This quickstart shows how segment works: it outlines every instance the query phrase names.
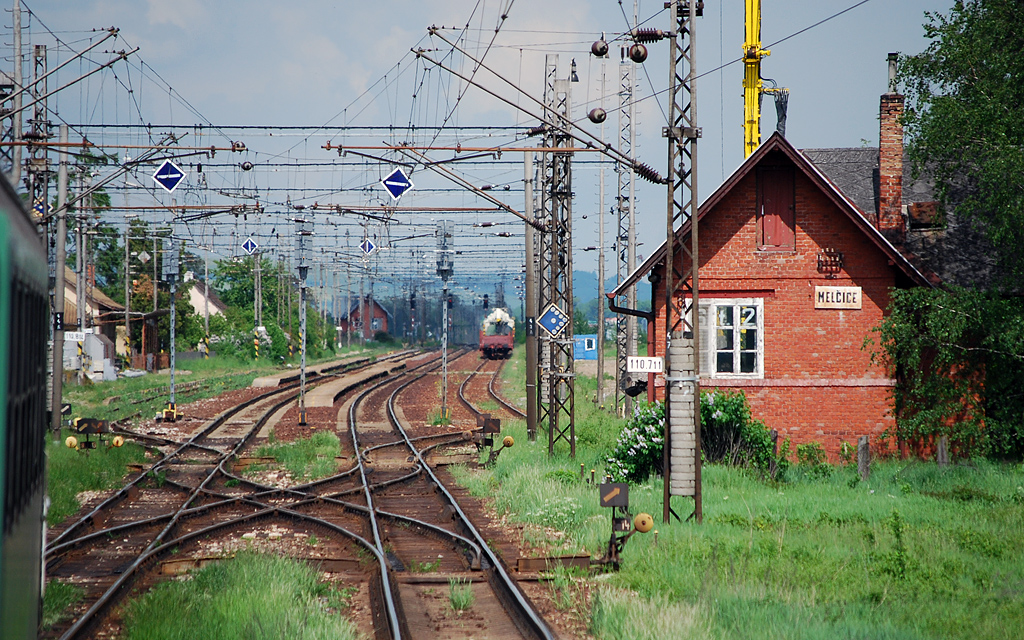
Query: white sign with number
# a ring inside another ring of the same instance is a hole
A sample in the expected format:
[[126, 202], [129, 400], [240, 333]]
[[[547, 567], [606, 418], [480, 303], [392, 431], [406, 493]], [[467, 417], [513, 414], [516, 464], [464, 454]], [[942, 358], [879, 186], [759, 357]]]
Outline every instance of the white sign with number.
[[64, 334], [65, 341], [72, 342], [81, 342], [85, 341], [85, 332], [81, 331], [66, 331]]
[[631, 356], [627, 358], [627, 372], [632, 373], [662, 373], [664, 368], [664, 361], [662, 357], [651, 357]]

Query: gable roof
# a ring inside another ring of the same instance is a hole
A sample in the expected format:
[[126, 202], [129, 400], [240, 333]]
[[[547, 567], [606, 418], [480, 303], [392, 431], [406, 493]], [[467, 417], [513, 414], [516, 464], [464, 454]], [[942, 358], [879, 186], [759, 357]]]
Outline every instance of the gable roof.
[[[98, 311], [105, 310], [120, 311], [124, 311], [124, 305], [116, 302], [108, 296], [98, 286], [92, 286], [91, 291], [88, 296], [87, 304], [93, 306]], [[77, 274], [69, 267], [65, 265], [65, 290], [70, 291], [75, 295], [70, 298], [65, 294], [66, 300], [71, 304], [76, 304], [75, 296], [77, 296]]]
[[[698, 222], [711, 210], [772, 151], [780, 151], [847, 216], [862, 233], [866, 236], [912, 281], [923, 286], [934, 286], [933, 282], [912, 264], [867, 218], [864, 212], [806, 157], [798, 151], [782, 136], [776, 132], [759, 146], [699, 207], [697, 216]], [[647, 273], [664, 260], [666, 252], [666, 244], [664, 240], [649, 257], [607, 295], [612, 297], [624, 294], [625, 290], [634, 285]], [[690, 221], [686, 220], [674, 233], [677, 244], [689, 233]]]

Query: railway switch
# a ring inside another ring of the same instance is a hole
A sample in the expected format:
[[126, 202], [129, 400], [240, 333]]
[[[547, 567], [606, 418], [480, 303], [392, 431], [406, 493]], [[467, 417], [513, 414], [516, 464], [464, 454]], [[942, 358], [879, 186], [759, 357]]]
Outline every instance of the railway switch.
[[514, 440], [512, 436], [505, 436], [502, 441], [502, 446], [497, 449], [491, 451], [485, 466], [486, 467], [492, 466], [496, 461], [503, 450], [514, 446]]
[[599, 485], [601, 507], [610, 507], [612, 530], [605, 557], [595, 563], [601, 565], [608, 565], [617, 570], [621, 562], [621, 552], [628, 540], [636, 533], [648, 533], [653, 527], [653, 517], [646, 513], [640, 513], [634, 518], [630, 519], [629, 506], [628, 483], [620, 483], [606, 482]]

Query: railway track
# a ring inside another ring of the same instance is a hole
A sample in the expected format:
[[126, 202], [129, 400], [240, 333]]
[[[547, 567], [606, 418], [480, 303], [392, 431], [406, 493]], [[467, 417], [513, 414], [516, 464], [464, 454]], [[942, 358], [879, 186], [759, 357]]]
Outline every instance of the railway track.
[[[49, 576], [76, 581], [86, 588], [86, 604], [69, 626], [50, 634], [63, 639], [107, 635], [119, 628], [117, 605], [126, 595], [142, 592], [169, 573], [174, 574], [226, 556], [243, 548], [290, 548], [289, 554], [331, 572], [337, 581], [358, 588], [358, 608], [375, 638], [452, 637], [472, 619], [474, 637], [552, 638], [552, 633], [427, 461], [432, 454], [471, 443], [472, 434], [465, 430], [433, 427], [421, 415], [414, 426], [405, 415], [398, 398], [428, 399], [436, 376], [427, 362], [412, 371], [368, 378], [360, 385], [342, 380], [360, 369], [323, 378], [340, 390], [332, 397], [338, 433], [347, 431], [351, 440], [344, 449], [353, 464], [328, 478], [290, 486], [275, 486], [234, 473], [233, 464], [274, 416], [282, 416], [294, 402], [296, 391], [292, 385], [265, 393], [217, 417], [184, 442], [130, 433], [152, 447], [166, 449], [150, 469], [73, 523], [52, 540], [46, 555]], [[450, 578], [468, 583], [476, 599], [471, 616], [450, 620], [439, 614], [437, 591], [445, 592]]]

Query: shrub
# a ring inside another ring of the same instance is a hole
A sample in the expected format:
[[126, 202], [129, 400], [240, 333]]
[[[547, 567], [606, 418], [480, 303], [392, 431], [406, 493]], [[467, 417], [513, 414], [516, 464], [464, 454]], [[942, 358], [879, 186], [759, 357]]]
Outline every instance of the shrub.
[[804, 468], [805, 471], [809, 476], [817, 478], [827, 478], [831, 476], [833, 470], [827, 461], [827, 456], [821, 444], [813, 441], [805, 444], [797, 445], [796, 452], [799, 465]]
[[775, 449], [775, 440], [765, 424], [759, 420], [752, 420], [745, 396], [742, 392], [729, 393], [713, 392], [703, 392], [701, 396], [701, 435], [702, 453], [706, 461], [746, 467], [755, 469], [765, 477], [780, 481], [784, 479], [789, 463], [787, 459], [788, 445], [787, 439], [778, 453]]
[[388, 332], [379, 330], [374, 333], [374, 340], [379, 343], [387, 345], [393, 344], [395, 340]]
[[615, 481], [638, 483], [645, 481], [653, 472], [661, 472], [663, 451], [663, 436], [665, 423], [663, 402], [650, 404], [638, 403], [633, 416], [619, 434], [614, 451], [606, 460], [606, 471]]

